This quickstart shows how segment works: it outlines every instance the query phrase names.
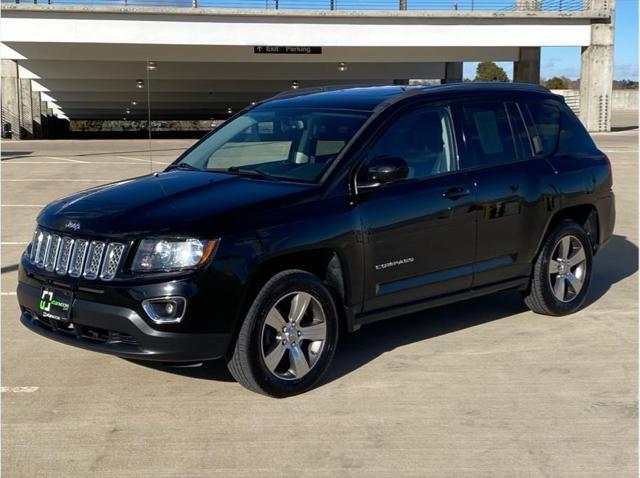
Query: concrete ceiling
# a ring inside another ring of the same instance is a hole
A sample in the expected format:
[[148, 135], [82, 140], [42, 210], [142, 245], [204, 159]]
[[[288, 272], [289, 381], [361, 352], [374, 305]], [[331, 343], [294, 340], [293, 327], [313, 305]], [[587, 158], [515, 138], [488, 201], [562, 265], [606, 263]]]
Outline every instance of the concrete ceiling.
[[[521, 45], [550, 43], [549, 35], [553, 33], [555, 45], [582, 44], [588, 36], [589, 20], [585, 18], [544, 18], [538, 22], [525, 16], [485, 18], [439, 18], [396, 15], [370, 18], [361, 12], [336, 18], [327, 15], [296, 17], [287, 14], [240, 16], [223, 13], [195, 15], [160, 14], [93, 11], [89, 7], [67, 11], [60, 7], [35, 6], [10, 8], [2, 4], [2, 57], [18, 60], [20, 77], [33, 79], [33, 89], [42, 91], [55, 107], [70, 119], [144, 119], [149, 105], [153, 119], [219, 119], [250, 104], [290, 88], [294, 79], [301, 87], [337, 84], [388, 84], [397, 79], [444, 79], [446, 61], [515, 61]], [[253, 47], [260, 45], [322, 46], [322, 54], [256, 54]], [[147, 72], [147, 60], [156, 61], [157, 69]], [[339, 71], [339, 62], [346, 63], [346, 71]], [[144, 82], [143, 88], [137, 88], [137, 79]]]

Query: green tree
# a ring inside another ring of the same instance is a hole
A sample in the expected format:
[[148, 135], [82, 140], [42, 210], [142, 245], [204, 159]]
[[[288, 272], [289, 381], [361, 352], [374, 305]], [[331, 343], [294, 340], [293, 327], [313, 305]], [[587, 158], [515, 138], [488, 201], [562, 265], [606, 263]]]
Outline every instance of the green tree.
[[546, 87], [549, 89], [566, 89], [567, 85], [564, 79], [564, 78], [559, 77], [555, 76], [549, 79], [548, 79], [546, 83]]
[[509, 81], [508, 77], [505, 71], [494, 62], [481, 62], [477, 65], [476, 72], [476, 76], [474, 81], [498, 81], [505, 82]]

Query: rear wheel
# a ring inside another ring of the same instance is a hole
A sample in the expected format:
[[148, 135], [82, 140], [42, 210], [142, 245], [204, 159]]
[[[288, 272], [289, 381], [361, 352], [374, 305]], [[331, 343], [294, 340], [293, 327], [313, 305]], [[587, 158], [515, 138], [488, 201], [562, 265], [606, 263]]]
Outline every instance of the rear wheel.
[[228, 364], [230, 372], [239, 383], [253, 391], [277, 397], [283, 397], [298, 394], [311, 388], [321, 379], [333, 358], [338, 336], [338, 319], [331, 294], [318, 278], [304, 271], [290, 270], [278, 274], [267, 282], [255, 299], [242, 326]]
[[525, 303], [534, 312], [547, 315], [564, 315], [574, 312], [580, 308], [586, 296], [591, 277], [592, 263], [592, 245], [585, 231], [576, 223], [572, 221], [562, 221], [547, 239], [534, 265], [529, 293], [525, 297]]

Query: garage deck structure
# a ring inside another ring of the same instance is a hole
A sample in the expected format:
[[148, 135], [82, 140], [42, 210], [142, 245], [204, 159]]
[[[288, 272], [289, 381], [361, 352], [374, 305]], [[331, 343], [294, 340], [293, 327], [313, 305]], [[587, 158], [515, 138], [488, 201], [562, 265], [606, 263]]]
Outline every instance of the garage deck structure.
[[67, 119], [147, 120], [151, 111], [152, 120], [187, 119], [223, 119], [250, 104], [290, 88], [337, 84], [375, 84], [404, 83], [411, 79], [462, 80], [462, 61], [514, 61], [514, 81], [539, 83], [541, 46], [582, 46], [580, 117], [591, 131], [609, 131], [613, 60], [613, 0], [397, 0], [393, 0], [225, 1], [53, 1], [36, 3], [2, 1], [1, 55], [2, 59], [2, 121], [20, 138], [58, 137], [65, 131]]

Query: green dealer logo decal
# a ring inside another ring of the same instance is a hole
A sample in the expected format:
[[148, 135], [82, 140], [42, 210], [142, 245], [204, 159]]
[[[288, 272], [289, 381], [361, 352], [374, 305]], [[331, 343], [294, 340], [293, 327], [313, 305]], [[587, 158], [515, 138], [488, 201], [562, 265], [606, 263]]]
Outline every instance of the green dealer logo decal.
[[45, 312], [49, 312], [51, 305], [61, 308], [65, 312], [69, 309], [69, 304], [58, 301], [53, 298], [53, 291], [43, 290], [41, 298], [39, 305], [40, 310]]

